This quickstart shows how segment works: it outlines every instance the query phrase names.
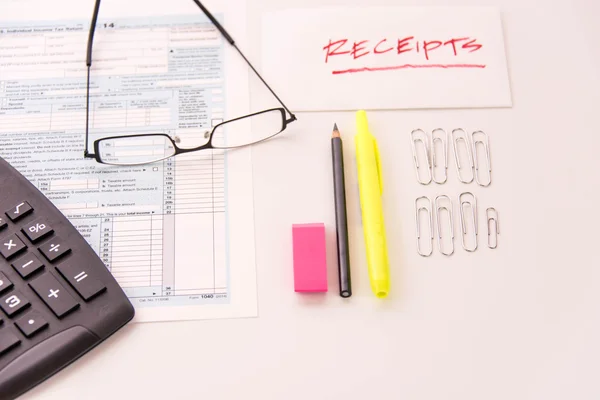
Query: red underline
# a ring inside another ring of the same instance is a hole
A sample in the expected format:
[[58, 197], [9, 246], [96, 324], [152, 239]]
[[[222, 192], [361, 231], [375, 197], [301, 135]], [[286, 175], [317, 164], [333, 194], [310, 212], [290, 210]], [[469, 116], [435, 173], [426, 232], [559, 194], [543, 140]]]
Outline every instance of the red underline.
[[374, 67], [352, 68], [344, 70], [335, 70], [331, 73], [335, 75], [340, 74], [349, 73], [381, 71], [392, 70], [404, 69], [437, 68], [445, 69], [456, 68], [484, 68], [487, 66], [483, 64], [406, 64], [402, 65], [381, 67]]

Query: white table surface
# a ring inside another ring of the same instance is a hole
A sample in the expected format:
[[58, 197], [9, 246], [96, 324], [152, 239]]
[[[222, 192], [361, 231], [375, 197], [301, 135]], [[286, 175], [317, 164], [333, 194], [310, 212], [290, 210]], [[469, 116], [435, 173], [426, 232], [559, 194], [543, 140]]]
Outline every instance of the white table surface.
[[[26, 394], [22, 399], [287, 399], [406, 399], [507, 400], [599, 399], [598, 379], [600, 352], [600, 264], [598, 256], [600, 137], [598, 132], [600, 52], [598, 48], [600, 3], [592, 0], [566, 1], [507, 0], [421, 1], [388, 1], [395, 5], [496, 5], [501, 7], [514, 105], [512, 109], [369, 112], [371, 128], [379, 140], [385, 183], [384, 199], [392, 275], [391, 297], [379, 301], [370, 292], [360, 224], [352, 136], [354, 132], [354, 113], [330, 113], [298, 114], [299, 120], [286, 133], [287, 139], [255, 148], [255, 193], [259, 318], [168, 323], [131, 324], [110, 338], [107, 342], [47, 382]], [[459, 184], [452, 163], [448, 184], [423, 187], [415, 182], [408, 133], [416, 127], [431, 129], [438, 126], [485, 130], [490, 135], [494, 181], [490, 188]], [[456, 227], [456, 254], [449, 259], [436, 252], [427, 260], [417, 255], [415, 245], [414, 199], [421, 195], [449, 194], [454, 199], [463, 190], [470, 189], [479, 197], [480, 248], [472, 254], [462, 251]], [[294, 293], [292, 279], [291, 224], [306, 222], [325, 222], [328, 232], [330, 293], [311, 297]], [[354, 297], [342, 300], [337, 294], [333, 197], [329, 135], [334, 121], [339, 125], [345, 144]], [[249, 24], [253, 46], [247, 53], [260, 66], [259, 20], [262, 10], [295, 6], [317, 6], [322, 1], [249, 0]], [[487, 249], [484, 211], [489, 205], [499, 209], [501, 234], [497, 250]], [[252, 96], [262, 89], [253, 78]], [[326, 5], [360, 3], [331, 0]]]

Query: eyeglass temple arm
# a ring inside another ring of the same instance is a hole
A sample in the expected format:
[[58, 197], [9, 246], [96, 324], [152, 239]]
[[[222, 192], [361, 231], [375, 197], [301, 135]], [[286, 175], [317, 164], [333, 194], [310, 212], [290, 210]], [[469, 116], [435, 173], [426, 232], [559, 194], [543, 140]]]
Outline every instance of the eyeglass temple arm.
[[[96, 0], [89, 32], [88, 38], [86, 55], [87, 77], [86, 102], [86, 109], [85, 144], [84, 157], [94, 158], [94, 155], [88, 152], [89, 126], [89, 99], [90, 77], [90, 71], [92, 63], [92, 53], [93, 41], [101, 0]], [[258, 72], [242, 52], [236, 45], [233, 39], [224, 28], [201, 2], [197, 0], [193, 0], [196, 4], [205, 14], [217, 28], [229, 43], [235, 48], [245, 61], [283, 107], [289, 114], [290, 118], [286, 122], [291, 122], [297, 119], [295, 116], [275, 93]]]
[[237, 51], [242, 57], [252, 70], [264, 84], [273, 95], [283, 107], [290, 115], [290, 119], [285, 122], [289, 122], [296, 120], [295, 116], [275, 93], [262, 77], [238, 47], [233, 39], [224, 28], [216, 19], [204, 5], [198, 0], [193, 0], [194, 2], [206, 15], [217, 28], [225, 38]]
[[89, 101], [90, 79], [90, 72], [92, 61], [92, 53], [93, 41], [97, 19], [101, 0], [96, 0], [92, 20], [88, 37], [86, 56], [87, 74], [86, 104], [86, 121], [85, 144], [84, 157], [92, 158], [96, 155], [88, 153], [89, 122]]

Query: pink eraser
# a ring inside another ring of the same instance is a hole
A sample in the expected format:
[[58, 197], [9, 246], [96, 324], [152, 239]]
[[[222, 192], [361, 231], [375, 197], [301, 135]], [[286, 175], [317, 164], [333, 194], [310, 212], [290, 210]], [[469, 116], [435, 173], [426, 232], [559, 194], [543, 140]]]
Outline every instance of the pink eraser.
[[326, 248], [325, 233], [325, 228], [323, 223], [314, 223], [310, 224], [292, 224], [293, 249], [294, 286], [295, 292], [327, 292], [327, 279]]

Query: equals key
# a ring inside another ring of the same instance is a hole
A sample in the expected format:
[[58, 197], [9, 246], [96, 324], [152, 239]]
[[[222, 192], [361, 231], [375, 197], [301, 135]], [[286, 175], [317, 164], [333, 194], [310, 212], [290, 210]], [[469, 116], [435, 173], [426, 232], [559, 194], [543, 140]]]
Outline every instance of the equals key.
[[70, 265], [67, 263], [57, 266], [59, 272], [79, 294], [85, 301], [89, 301], [98, 294], [104, 291], [106, 287], [102, 282], [92, 276], [94, 274], [85, 268], [85, 269], [74, 264]]

